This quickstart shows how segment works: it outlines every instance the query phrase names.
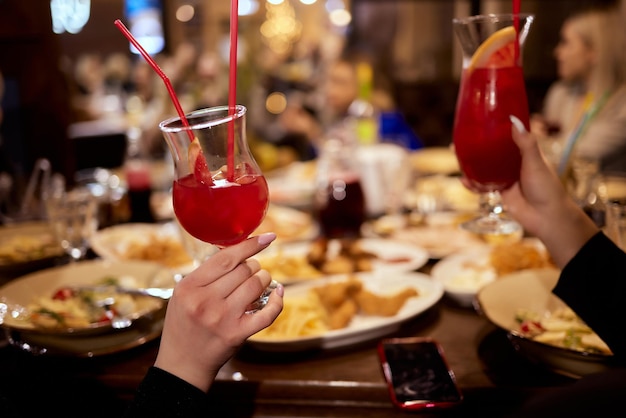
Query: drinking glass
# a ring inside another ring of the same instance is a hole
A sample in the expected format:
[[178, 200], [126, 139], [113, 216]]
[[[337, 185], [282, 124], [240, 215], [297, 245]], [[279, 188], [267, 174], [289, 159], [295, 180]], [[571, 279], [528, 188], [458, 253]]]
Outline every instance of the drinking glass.
[[70, 257], [71, 262], [79, 261], [85, 256], [89, 248], [91, 238], [98, 228], [98, 201], [88, 188], [76, 188], [69, 191], [64, 191], [48, 195], [45, 200], [45, 204], [48, 220], [54, 235], [61, 246]]
[[626, 199], [621, 199], [623, 200], [610, 201], [606, 203], [606, 221], [605, 232], [622, 250], [626, 251]]
[[529, 130], [529, 112], [522, 68], [522, 49], [534, 18], [527, 14], [491, 14], [453, 20], [454, 31], [463, 51], [463, 68], [456, 109], [453, 133], [454, 148], [462, 172], [470, 189], [481, 194], [481, 208], [483, 215], [462, 225], [466, 229], [482, 235], [500, 235], [521, 234], [521, 226], [505, 215], [499, 193], [511, 186], [520, 178], [521, 154], [513, 140], [510, 116], [516, 116]]
[[[167, 119], [159, 124], [173, 158], [175, 172], [172, 196], [175, 215], [182, 228], [198, 240], [223, 248], [243, 241], [260, 225], [267, 211], [269, 200], [268, 185], [248, 146], [246, 134], [246, 107], [238, 105], [232, 108], [221, 106], [198, 110], [186, 115], [188, 126], [178, 117]], [[248, 312], [253, 312], [263, 307], [275, 284], [273, 283]]]

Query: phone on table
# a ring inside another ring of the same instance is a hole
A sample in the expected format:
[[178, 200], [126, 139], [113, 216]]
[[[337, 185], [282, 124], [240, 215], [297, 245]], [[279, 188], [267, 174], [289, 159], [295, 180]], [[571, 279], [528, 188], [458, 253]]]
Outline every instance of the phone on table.
[[392, 338], [382, 340], [378, 346], [378, 352], [384, 376], [387, 382], [392, 402], [399, 408], [409, 410], [415, 410], [427, 408], [449, 408], [461, 403], [463, 396], [458, 386], [453, 371], [449, 368], [441, 345], [433, 339], [428, 337], [412, 337], [410, 338]]

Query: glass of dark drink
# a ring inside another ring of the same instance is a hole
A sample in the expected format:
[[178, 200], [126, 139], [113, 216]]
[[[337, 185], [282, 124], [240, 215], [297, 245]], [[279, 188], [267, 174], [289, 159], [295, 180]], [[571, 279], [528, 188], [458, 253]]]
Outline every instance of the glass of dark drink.
[[361, 182], [361, 176], [355, 160], [355, 151], [349, 145], [336, 138], [326, 141], [319, 159], [315, 199], [315, 211], [321, 230], [321, 235], [327, 238], [356, 238], [361, 236], [361, 227], [366, 218], [365, 197]]

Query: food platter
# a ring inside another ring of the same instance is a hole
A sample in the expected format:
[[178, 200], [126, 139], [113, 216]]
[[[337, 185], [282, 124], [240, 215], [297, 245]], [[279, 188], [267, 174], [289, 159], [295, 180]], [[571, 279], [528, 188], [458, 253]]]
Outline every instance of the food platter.
[[[63, 326], [63, 322], [49, 326], [36, 325], [31, 319], [30, 305], [43, 298], [48, 299], [60, 289], [70, 287], [90, 286], [101, 283], [104, 278], [117, 278], [126, 283], [132, 283], [135, 290], [151, 288], [172, 289], [175, 283], [171, 272], [154, 263], [137, 261], [111, 262], [100, 260], [92, 260], [48, 269], [26, 275], [14, 280], [0, 288], [0, 326], [10, 331], [25, 333], [31, 336], [38, 335], [61, 337], [86, 337], [118, 332], [111, 321], [89, 323], [83, 326]], [[154, 315], [165, 308], [167, 301], [150, 296], [133, 296], [131, 303], [123, 316], [132, 322], [128, 328], [132, 327], [133, 321]]]
[[430, 258], [436, 260], [441, 259], [455, 253], [484, 244], [477, 236], [455, 225], [442, 225], [440, 226], [422, 226], [410, 227], [399, 230], [391, 234], [390, 237], [397, 240], [412, 243], [425, 249], [428, 253]]
[[313, 219], [312, 215], [306, 212], [280, 205], [270, 204], [266, 215], [260, 226], [252, 234], [256, 235], [268, 232], [272, 232], [276, 233], [278, 241], [283, 242], [309, 240], [315, 238], [319, 233], [319, 228], [317, 224]]
[[[296, 337], [277, 339], [267, 339], [254, 335], [248, 339], [248, 344], [255, 348], [267, 351], [292, 352], [316, 349], [333, 349], [374, 339], [396, 331], [405, 322], [419, 315], [437, 303], [443, 295], [443, 288], [440, 283], [432, 280], [426, 274], [409, 272], [391, 274], [380, 272], [375, 273], [362, 273], [357, 275], [366, 288], [377, 294], [391, 294], [407, 287], [413, 288], [417, 291], [418, 296], [408, 299], [399, 311], [391, 317], [357, 314], [346, 328], [328, 331], [321, 335]], [[317, 281], [299, 283], [285, 288], [285, 298], [295, 297], [303, 295], [322, 283]], [[323, 279], [323, 283], [343, 281], [345, 277], [339, 276], [331, 278]]]
[[41, 355], [57, 357], [80, 357], [89, 358], [118, 353], [140, 346], [156, 339], [162, 334], [164, 317], [163, 312], [157, 312], [153, 316], [141, 318], [134, 322], [132, 327], [118, 332], [96, 335], [75, 336], [71, 338], [60, 336], [50, 335], [13, 330], [7, 330], [7, 337], [10, 344], [22, 350], [35, 355]]
[[[386, 239], [365, 238], [355, 241], [359, 248], [368, 253], [374, 255], [371, 261], [370, 271], [374, 273], [389, 273], [408, 272], [417, 270], [426, 264], [429, 258], [427, 251], [420, 247], [409, 243]], [[298, 264], [305, 263], [307, 256], [312, 250], [315, 244], [314, 242], [304, 241], [271, 246], [265, 251], [257, 256], [263, 268], [267, 269], [275, 279], [284, 284], [289, 284], [307, 280], [318, 279], [326, 275], [333, 275], [312, 269], [310, 265], [303, 265], [299, 268], [293, 269], [294, 274], [291, 275], [292, 269], [286, 270], [282, 268], [282, 263], [289, 263], [296, 260]], [[329, 240], [328, 245], [328, 258], [332, 260], [339, 252], [341, 245], [338, 240]]]
[[[471, 307], [479, 290], [484, 286], [496, 280], [502, 273], [502, 267], [498, 268], [494, 266], [491, 257], [494, 248], [500, 248], [506, 252], [508, 247], [483, 244], [470, 247], [443, 258], [434, 265], [431, 271], [431, 275], [434, 280], [440, 281], [443, 285], [447, 296], [462, 306]], [[531, 260], [537, 264], [532, 267], [549, 265], [550, 261], [545, 248], [539, 240], [532, 238], [526, 238], [519, 242], [509, 244], [511, 256], [519, 255], [519, 259], [511, 260], [510, 268], [518, 270], [524, 268], [524, 247], [527, 254], [539, 257]], [[499, 262], [504, 265], [504, 259]], [[529, 260], [528, 264], [533, 265]]]
[[494, 324], [507, 332], [509, 339], [517, 351], [532, 361], [540, 364], [558, 373], [572, 377], [579, 377], [608, 369], [615, 363], [612, 355], [578, 351], [549, 344], [526, 337], [519, 332], [520, 326], [515, 319], [519, 309], [530, 310], [542, 313], [551, 312], [566, 306], [562, 300], [557, 297], [551, 292], [557, 282], [560, 272], [555, 269], [530, 269], [509, 274], [483, 287], [478, 293], [477, 298], [478, 310], [483, 314]]
[[33, 271], [52, 266], [66, 255], [60, 245], [56, 244], [51, 230], [46, 222], [39, 222], [35, 221], [15, 224], [0, 227], [0, 278], [13, 278]]
[[92, 250], [101, 258], [111, 261], [126, 261], [133, 260], [158, 262], [163, 266], [181, 274], [185, 274], [192, 270], [195, 265], [192, 258], [185, 249], [177, 224], [172, 222], [162, 224], [144, 223], [130, 223], [117, 225], [99, 230], [95, 233], [90, 242]]

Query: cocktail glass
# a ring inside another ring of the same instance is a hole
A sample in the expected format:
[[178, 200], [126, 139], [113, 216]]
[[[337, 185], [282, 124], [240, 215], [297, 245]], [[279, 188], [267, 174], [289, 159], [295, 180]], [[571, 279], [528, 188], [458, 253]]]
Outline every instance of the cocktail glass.
[[512, 126], [510, 116], [516, 116], [529, 130], [529, 112], [522, 68], [522, 49], [534, 18], [527, 14], [493, 14], [475, 16], [453, 20], [454, 30], [463, 52], [463, 68], [456, 109], [453, 135], [454, 149], [467, 185], [472, 190], [481, 194], [481, 208], [483, 215], [462, 225], [466, 229], [482, 235], [502, 235], [521, 234], [522, 227], [504, 214], [499, 192], [510, 187], [519, 179], [521, 163], [521, 153], [512, 138]]
[[[222, 248], [243, 241], [260, 225], [267, 211], [269, 200], [268, 185], [248, 146], [246, 132], [246, 107], [238, 105], [231, 109], [227, 106], [214, 107], [195, 111], [186, 115], [188, 126], [178, 117], [165, 120], [159, 124], [173, 158], [175, 173], [173, 187], [173, 206], [176, 217], [183, 229], [198, 240]], [[248, 312], [253, 312], [263, 307], [274, 285], [273, 283]]]

